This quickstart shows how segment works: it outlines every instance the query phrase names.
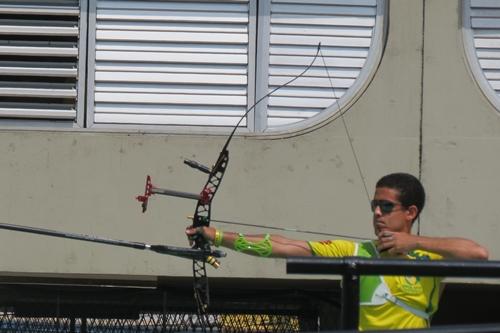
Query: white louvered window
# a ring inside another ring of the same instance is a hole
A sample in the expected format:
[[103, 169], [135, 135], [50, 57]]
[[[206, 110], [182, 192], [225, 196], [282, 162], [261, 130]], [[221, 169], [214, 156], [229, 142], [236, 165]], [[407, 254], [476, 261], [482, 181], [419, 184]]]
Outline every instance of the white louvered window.
[[464, 41], [467, 57], [474, 76], [479, 85], [485, 94], [496, 108], [500, 112], [500, 1], [496, 0], [465, 0], [463, 3], [463, 30]]
[[95, 67], [95, 82], [93, 99], [94, 113], [90, 115], [89, 123], [98, 126], [114, 124], [153, 127], [164, 125], [177, 126], [208, 126], [212, 127], [233, 126], [245, 112], [252, 94], [249, 88], [249, 80], [253, 81], [252, 66], [255, 42], [254, 22], [250, 22], [253, 5], [247, 1], [195, 1], [98, 0], [96, 4]]
[[261, 132], [293, 126], [305, 120], [331, 116], [358, 93], [374, 70], [380, 58], [382, 46], [385, 2], [381, 0], [231, 0], [203, 1], [93, 0], [90, 7], [90, 26], [95, 25], [95, 36], [90, 35], [90, 87], [88, 104], [91, 109], [86, 120], [91, 127], [146, 128], [201, 128], [205, 130], [218, 130], [231, 128], [254, 102], [276, 87], [302, 72], [312, 60], [321, 41], [323, 58], [318, 57], [313, 67], [302, 77], [258, 104], [239, 126], [252, 132]]
[[77, 115], [79, 86], [78, 78], [79, 46], [79, 30], [80, 7], [79, 0], [5, 0], [0, 3], [0, 123], [30, 120], [48, 120], [55, 121], [66, 126], [73, 126], [78, 123]]
[[[20, 124], [146, 131], [227, 132], [251, 109], [240, 125], [241, 132], [258, 132], [292, 130], [331, 117], [360, 94], [373, 74], [381, 57], [385, 23], [385, 0], [85, 0], [0, 0], [0, 125]], [[303, 76], [264, 99], [252, 109], [256, 101], [303, 71], [314, 57], [321, 42], [321, 55]]]
[[266, 17], [270, 17], [270, 22], [262, 27], [268, 28], [266, 40], [261, 40], [260, 48], [264, 59], [268, 59], [266, 66], [258, 66], [262, 73], [257, 77], [261, 80], [257, 85], [260, 89], [257, 94], [262, 95], [293, 78], [307, 67], [316, 52], [317, 46], [321, 43], [321, 57], [317, 58], [311, 69], [289, 86], [282, 88], [270, 97], [267, 104], [259, 105], [260, 117], [258, 123], [262, 131], [274, 128], [278, 128], [305, 120], [323, 113], [327, 117], [340, 109], [341, 102], [349, 89], [354, 93], [354, 85], [364, 72], [372, 71], [374, 67], [366, 66], [369, 57], [375, 58], [379, 55], [382, 32], [382, 23], [383, 3], [375, 0], [313, 0], [309, 1], [291, 0], [273, 0], [264, 8]]

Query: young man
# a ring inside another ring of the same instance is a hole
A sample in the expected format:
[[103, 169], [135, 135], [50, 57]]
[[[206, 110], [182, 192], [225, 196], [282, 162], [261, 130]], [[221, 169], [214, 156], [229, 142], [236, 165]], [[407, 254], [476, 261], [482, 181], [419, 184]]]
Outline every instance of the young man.
[[[383, 177], [377, 182], [374, 197], [371, 203], [376, 240], [357, 243], [344, 240], [330, 240], [322, 242], [295, 240], [276, 235], [246, 235], [230, 232], [225, 232], [209, 227], [195, 229], [189, 228], [185, 231], [189, 237], [200, 234], [214, 244], [252, 255], [267, 257], [316, 256], [338, 257], [353, 256], [434, 260], [445, 259], [474, 259], [487, 260], [489, 255], [486, 249], [473, 241], [461, 238], [424, 237], [411, 234], [412, 225], [424, 207], [425, 193], [421, 182], [412, 175], [404, 173], [394, 173]], [[429, 326], [430, 317], [437, 310], [440, 293], [440, 278], [404, 276], [361, 276], [360, 295], [360, 330], [380, 329], [424, 328]]]

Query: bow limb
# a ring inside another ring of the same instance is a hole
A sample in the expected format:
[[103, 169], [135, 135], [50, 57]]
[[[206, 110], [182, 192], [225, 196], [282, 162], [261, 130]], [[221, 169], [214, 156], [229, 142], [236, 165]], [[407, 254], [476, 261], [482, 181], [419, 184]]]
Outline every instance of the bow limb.
[[[229, 159], [229, 154], [227, 149], [223, 149], [210, 173], [207, 181], [200, 195], [200, 199], [198, 200], [193, 218], [193, 227], [209, 226], [211, 217], [211, 203], [220, 185], [226, 169]], [[199, 259], [193, 259], [193, 283], [195, 299], [198, 311], [200, 315], [205, 313], [209, 304], [209, 290], [208, 277], [206, 273], [206, 264], [207, 262], [216, 268], [221, 264], [212, 256]], [[210, 244], [204, 237], [198, 235], [194, 237], [193, 249], [200, 249], [206, 252], [210, 252]]]
[[[243, 120], [258, 104], [278, 90], [290, 84], [305, 74], [313, 65], [319, 54], [320, 48], [320, 44], [318, 44], [317, 52], [309, 65], [298, 75], [287, 82], [275, 88], [271, 91], [257, 100], [253, 105], [244, 112], [232, 130], [225, 143], [214, 166], [211, 170], [192, 161], [187, 162], [187, 164], [204, 172], [209, 173], [208, 179], [200, 194], [194, 214], [192, 227], [209, 226], [211, 219], [211, 203], [220, 185], [228, 164], [229, 158], [229, 154], [228, 147], [236, 131]], [[199, 314], [204, 314], [209, 304], [209, 289], [208, 280], [206, 272], [206, 261], [216, 268], [220, 265], [214, 257], [207, 257], [206, 260], [193, 259], [193, 270], [194, 292]], [[209, 251], [210, 245], [208, 241], [200, 236], [195, 236], [194, 241], [193, 248]]]

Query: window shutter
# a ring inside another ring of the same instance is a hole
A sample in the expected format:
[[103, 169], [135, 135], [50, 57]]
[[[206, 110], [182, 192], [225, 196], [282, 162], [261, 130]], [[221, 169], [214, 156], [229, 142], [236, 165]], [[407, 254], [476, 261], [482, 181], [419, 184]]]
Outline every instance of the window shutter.
[[[321, 56], [317, 58], [312, 68], [290, 85], [279, 90], [268, 98], [267, 116], [255, 121], [260, 124], [261, 130], [295, 123], [313, 117], [329, 107], [338, 110], [340, 106], [334, 101], [341, 100], [365, 71], [373, 70], [373, 68], [365, 68], [368, 59], [376, 45], [381, 45], [381, 29], [376, 29], [377, 25], [381, 25], [383, 16], [379, 15], [381, 11], [377, 0], [272, 0], [269, 10], [270, 15], [270, 28], [268, 40], [261, 43], [259, 52], [267, 53], [268, 65], [260, 68], [267, 72], [259, 73], [257, 77], [263, 84], [256, 83], [265, 89], [258, 91], [257, 97], [265, 95], [269, 91], [298, 75], [308, 66], [316, 52], [318, 45], [321, 41], [321, 51], [328, 69], [327, 73]], [[267, 106], [260, 106], [260, 111]]]
[[79, 21], [80, 12], [78, 0], [5, 0], [0, 3], [0, 118], [51, 119], [76, 120], [78, 61]]
[[470, 1], [464, 1], [464, 41], [469, 62], [476, 80], [493, 104], [500, 110], [500, 1], [496, 0], [472, 0]]
[[97, 0], [94, 65], [93, 74], [94, 86], [93, 101], [94, 109], [89, 122], [94, 126], [137, 126], [141, 128], [158, 125], [181, 126], [234, 126], [246, 109], [248, 103], [249, 63], [249, 41], [250, 13], [250, 1], [189, 1]]

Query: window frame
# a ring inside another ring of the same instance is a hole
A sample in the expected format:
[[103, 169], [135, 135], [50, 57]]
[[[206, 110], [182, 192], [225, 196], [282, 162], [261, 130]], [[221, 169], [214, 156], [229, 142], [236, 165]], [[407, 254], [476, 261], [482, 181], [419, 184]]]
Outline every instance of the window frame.
[[479, 87], [481, 91], [496, 110], [496, 111], [500, 112], [500, 95], [495, 92], [495, 91], [486, 77], [482, 68], [479, 62], [479, 59], [476, 52], [473, 30], [471, 23], [471, 0], [462, 0], [462, 36], [467, 64], [475, 81]]

